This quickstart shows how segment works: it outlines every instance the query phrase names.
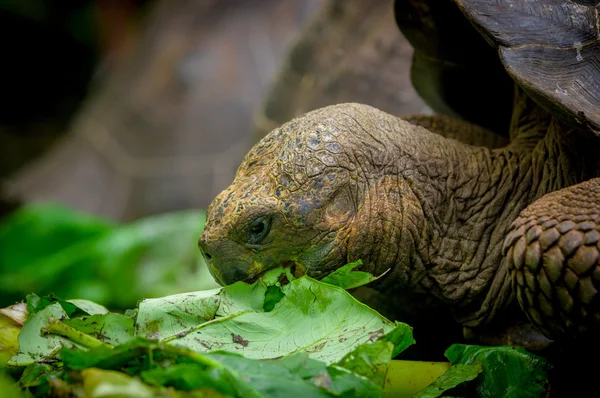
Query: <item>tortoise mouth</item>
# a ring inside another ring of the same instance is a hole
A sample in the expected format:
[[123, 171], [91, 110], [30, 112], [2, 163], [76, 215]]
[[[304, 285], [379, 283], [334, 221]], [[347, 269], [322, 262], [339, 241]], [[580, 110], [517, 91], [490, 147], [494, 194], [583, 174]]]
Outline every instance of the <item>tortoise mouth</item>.
[[[288, 260], [278, 264], [269, 266], [260, 272], [244, 280], [244, 282], [250, 284], [254, 283], [264, 276], [264, 274], [280, 265], [281, 266], [290, 270], [290, 272], [296, 279], [306, 274], [307, 269], [304, 265], [297, 262], [293, 260]], [[279, 277], [279, 282], [283, 285], [289, 283], [288, 279], [283, 272]]]
[[296, 262], [296, 261], [291, 260], [286, 262], [283, 265], [284, 268], [290, 268], [291, 274], [296, 278], [298, 278], [306, 274], [307, 268], [302, 264]]

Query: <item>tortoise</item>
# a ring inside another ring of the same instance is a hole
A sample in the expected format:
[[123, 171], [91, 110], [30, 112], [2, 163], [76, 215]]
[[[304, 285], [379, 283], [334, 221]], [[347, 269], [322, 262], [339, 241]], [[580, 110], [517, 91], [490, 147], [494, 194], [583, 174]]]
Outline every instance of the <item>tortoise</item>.
[[[479, 99], [465, 98], [466, 103], [510, 101], [511, 114], [508, 121], [487, 110], [488, 117], [479, 121], [467, 111], [458, 114], [468, 120], [437, 116], [413, 117], [405, 121], [366, 104], [344, 103], [313, 110], [276, 128], [251, 149], [240, 165], [232, 184], [215, 198], [208, 209], [207, 224], [198, 242], [214, 278], [221, 284], [253, 280], [272, 267], [282, 264], [293, 268], [294, 273], [320, 278], [351, 261], [362, 260], [361, 269], [382, 276], [375, 287], [389, 307], [404, 307], [408, 302], [419, 314], [449, 312], [466, 333], [506, 322], [519, 307], [532, 324], [553, 340], [590, 340], [600, 331], [600, 167], [598, 154], [600, 129], [600, 0], [529, 0], [454, 0], [452, 4], [494, 50], [495, 59], [483, 56], [481, 62], [464, 50], [466, 63], [453, 62], [438, 48], [414, 39], [439, 16], [443, 2], [398, 0], [395, 9], [411, 13], [417, 20], [398, 16], [400, 26], [425, 62], [423, 68], [438, 74], [430, 78], [443, 86], [427, 85], [425, 73], [413, 67], [413, 77], [427, 93], [426, 100], [446, 109], [460, 109], [460, 94], [446, 92], [447, 68], [464, 69], [461, 76], [469, 78], [469, 71], [486, 66], [494, 77], [506, 72], [511, 79], [498, 98], [492, 91]], [[471, 137], [494, 136], [486, 128], [472, 124], [473, 118], [477, 123], [511, 138], [507, 146], [495, 147], [498, 140], [480, 139], [480, 145], [469, 145]], [[442, 39], [451, 22], [434, 34], [433, 41]], [[492, 68], [493, 62], [501, 62], [505, 72]]]

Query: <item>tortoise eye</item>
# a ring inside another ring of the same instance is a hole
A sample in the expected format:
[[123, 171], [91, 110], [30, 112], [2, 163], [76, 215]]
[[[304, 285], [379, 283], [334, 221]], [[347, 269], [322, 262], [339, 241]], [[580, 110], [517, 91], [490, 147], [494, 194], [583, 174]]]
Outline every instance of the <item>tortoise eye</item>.
[[259, 217], [252, 221], [249, 227], [248, 232], [248, 242], [251, 244], [259, 244], [268, 234], [270, 230], [271, 222], [270, 217]]

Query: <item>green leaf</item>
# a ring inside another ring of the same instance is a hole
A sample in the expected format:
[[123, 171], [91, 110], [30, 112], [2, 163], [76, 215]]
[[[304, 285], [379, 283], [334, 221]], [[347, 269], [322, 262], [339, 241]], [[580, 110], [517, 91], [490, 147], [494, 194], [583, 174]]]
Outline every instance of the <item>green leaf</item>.
[[201, 354], [185, 349], [141, 339], [137, 339], [113, 349], [100, 347], [85, 351], [65, 348], [59, 353], [65, 368], [70, 370], [109, 369], [124, 369], [130, 374], [140, 376], [144, 382], [157, 387], [173, 387], [179, 390], [188, 391], [211, 388], [223, 395], [243, 397], [287, 397], [291, 390], [300, 397], [326, 397], [342, 395], [346, 397], [361, 396], [359, 397], [376, 396], [382, 390], [369, 380], [342, 368], [328, 367], [324, 363], [311, 359], [304, 354], [297, 354], [286, 358], [271, 360], [248, 359], [234, 353], [220, 352]]
[[217, 317], [227, 317], [234, 316], [241, 313], [248, 312], [263, 311], [265, 297], [267, 286], [261, 280], [251, 285], [243, 282], [237, 282], [222, 289], [220, 293], [220, 304], [216, 314]]
[[71, 299], [66, 301], [74, 305], [78, 308], [83, 312], [89, 315], [101, 315], [109, 313], [108, 309], [101, 305], [93, 302], [89, 300], [81, 299]]
[[312, 359], [303, 353], [293, 354], [293, 355], [276, 360], [277, 364], [286, 368], [292, 373], [305, 380], [310, 382], [316, 386], [330, 391], [336, 395], [348, 397], [354, 396], [358, 397], [381, 396], [381, 388], [371, 380], [349, 370], [337, 365], [327, 366], [323, 362]]
[[165, 361], [165, 364], [171, 364], [175, 363], [175, 358], [180, 355], [180, 351], [173, 350], [166, 352], [166, 356], [159, 353], [163, 346], [153, 341], [141, 338], [136, 338], [126, 343], [113, 348], [101, 346], [90, 349], [87, 351], [65, 347], [57, 354], [63, 363], [64, 369], [81, 370], [88, 368], [115, 369], [127, 368], [129, 373], [136, 374], [142, 370], [155, 367], [157, 361]]
[[544, 359], [519, 348], [506, 346], [496, 347], [489, 347], [469, 345], [455, 344], [446, 351], [445, 356], [454, 364], [462, 364], [469, 365], [479, 362], [483, 364], [483, 371], [478, 380], [477, 393], [482, 397], [502, 396], [507, 397], [537, 397], [546, 395], [548, 386], [548, 373], [551, 365]]
[[330, 397], [331, 395], [317, 386], [310, 380], [305, 380], [301, 377], [292, 373], [285, 367], [280, 365], [278, 360], [254, 360], [230, 353], [217, 353], [208, 355], [208, 356], [225, 367], [230, 370], [235, 377], [246, 382], [246, 386], [242, 386], [255, 391], [247, 396], [282, 398], [290, 396], [290, 392], [299, 397]]
[[139, 305], [139, 309], [136, 321], [136, 325], [137, 335], [152, 339], [165, 339], [179, 334], [197, 325], [208, 321], [214, 318], [218, 309], [221, 300], [220, 295], [221, 289], [215, 289], [206, 291], [179, 294], [156, 299], [151, 299], [143, 300]]
[[59, 303], [55, 303], [45, 307], [45, 308], [29, 317], [27, 321], [23, 326], [18, 338], [19, 344], [19, 349], [16, 355], [11, 358], [7, 363], [11, 366], [24, 366], [35, 362], [39, 362], [54, 356], [63, 345], [74, 346], [72, 342], [62, 337], [54, 335], [44, 336], [40, 335], [41, 330], [49, 324], [51, 320], [65, 318], [67, 315]]
[[[339, 360], [362, 343], [384, 339], [395, 344], [395, 349], [413, 342], [408, 325], [392, 323], [352, 297], [343, 289], [302, 276], [282, 288], [283, 297], [270, 313], [264, 311], [265, 297], [268, 288], [261, 280], [250, 286], [240, 282], [222, 289], [204, 292], [175, 295], [160, 299], [145, 300], [140, 305], [135, 329], [130, 318], [116, 313], [69, 318], [62, 305], [62, 300], [31, 297], [31, 306], [47, 305], [28, 319], [19, 337], [20, 349], [11, 360], [11, 364], [19, 366], [51, 359], [63, 345], [70, 347], [95, 347], [105, 343], [118, 346], [113, 350], [106, 346], [89, 351], [95, 354], [82, 354], [77, 350], [62, 350], [61, 357], [66, 366], [78, 369], [90, 367], [114, 368], [116, 359], [135, 362], [137, 357], [151, 348], [145, 340], [132, 339], [134, 334], [172, 343], [174, 349], [188, 348], [198, 352], [226, 349], [243, 353], [248, 357], [260, 359], [277, 358], [301, 352], [330, 364]], [[49, 305], [43, 304], [44, 300], [56, 301]], [[381, 360], [373, 356], [371, 365]], [[109, 365], [103, 362], [107, 358], [112, 358]]]
[[369, 273], [358, 271], [353, 271], [355, 267], [362, 265], [362, 261], [358, 259], [358, 261], [350, 263], [336, 270], [321, 280], [322, 282], [334, 285], [346, 289], [353, 289], [367, 284], [378, 279]]
[[[282, 286], [279, 276], [269, 287], [262, 279], [251, 285], [240, 282], [223, 288], [202, 292], [180, 294], [141, 302], [137, 311], [129, 312], [135, 318], [135, 325], [132, 317], [106, 312], [105, 308], [88, 301], [72, 300], [66, 301], [53, 297], [28, 296], [28, 304], [32, 312], [19, 337], [20, 350], [12, 359], [12, 364], [22, 366], [36, 362], [57, 363], [58, 368], [33, 368], [21, 381], [39, 389], [48, 389], [50, 377], [62, 377], [54, 382], [68, 389], [79, 388], [64, 384], [78, 373], [95, 369], [118, 370], [141, 377], [148, 385], [125, 378], [125, 390], [111, 381], [102, 382], [101, 377], [91, 378], [116, 394], [130, 392], [134, 394], [158, 393], [157, 388], [178, 388], [178, 393], [247, 396], [289, 396], [289, 391], [311, 397], [376, 397], [382, 394], [386, 371], [392, 356], [414, 342], [410, 326], [391, 322], [355, 299], [344, 289], [303, 276]], [[92, 394], [101, 394], [94, 388]]]
[[[381, 397], [383, 393], [381, 387], [365, 377], [358, 376], [347, 369], [335, 366], [329, 366], [328, 370], [331, 381], [330, 386], [327, 378], [322, 378], [321, 384], [322, 388], [326, 388], [333, 392], [337, 396], [350, 397], [371, 398]], [[312, 382], [316, 382], [314, 378]]]
[[434, 382], [413, 396], [415, 398], [435, 398], [441, 396], [445, 392], [461, 384], [475, 379], [482, 371], [482, 365], [479, 361], [471, 365], [467, 365], [457, 364], [452, 366]]
[[339, 361], [336, 365], [346, 369], [354, 373], [365, 377], [372, 381], [382, 389], [385, 383], [385, 377], [391, 360], [394, 347], [392, 343], [384, 341], [375, 341], [377, 342], [364, 344], [358, 347]]
[[372, 340], [377, 337], [381, 340], [385, 341], [390, 342], [394, 345], [394, 349], [392, 355], [392, 359], [398, 355], [415, 342], [412, 332], [412, 327], [406, 324], [399, 322], [395, 322], [395, 329], [387, 333], [380, 336], [370, 336]]
[[307, 380], [312, 379], [316, 376], [325, 372], [327, 372], [327, 366], [324, 362], [313, 359], [302, 353], [297, 353], [276, 360], [279, 365], [284, 367], [292, 373], [297, 375], [302, 378]]
[[65, 300], [57, 297], [52, 294], [42, 297], [40, 297], [35, 294], [28, 294], [26, 297], [27, 307], [30, 315], [32, 315], [55, 303], [58, 303], [69, 317], [80, 315], [91, 315], [89, 313], [74, 303], [81, 303], [83, 308], [84, 308], [96, 311], [102, 308], [107, 311], [105, 308], [96, 304], [92, 305], [88, 304], [92, 302], [85, 300]]
[[58, 377], [62, 374], [62, 369], [55, 365], [43, 364], [33, 363], [35, 364], [28, 365], [24, 370], [18, 383], [22, 389], [28, 389], [34, 387], [41, 393], [50, 389], [49, 383], [50, 379]]
[[281, 286], [268, 286], [265, 295], [263, 309], [266, 312], [272, 311], [274, 308], [281, 300], [285, 295], [282, 291]]
[[[236, 295], [236, 290], [249, 289], [241, 284], [236, 284], [223, 288], [221, 305], [214, 320], [199, 325], [189, 324], [180, 326], [183, 329], [188, 328], [189, 332], [172, 339], [170, 343], [201, 352], [217, 349], [240, 353], [249, 358], [273, 358], [292, 354], [298, 352], [305, 352], [313, 358], [329, 363], [334, 363], [361, 344], [378, 338], [396, 329], [397, 325], [389, 321], [370, 308], [356, 300], [342, 288], [323, 283], [305, 276], [293, 281], [281, 289], [285, 295], [271, 312], [263, 312], [264, 295], [266, 288], [260, 281], [253, 285], [251, 294]], [[248, 301], [242, 301], [245, 306], [232, 305], [223, 310], [228, 295], [234, 298], [250, 297]]]
[[280, 285], [279, 280], [281, 276], [281, 275], [285, 273], [285, 271], [283, 267], [280, 266], [266, 271], [260, 278], [267, 286]]
[[41, 298], [37, 295], [33, 293], [31, 293], [26, 295], [26, 297], [25, 301], [27, 306], [28, 314], [31, 315], [44, 308], [40, 307]]
[[226, 368], [217, 368], [207, 369], [205, 366], [194, 363], [184, 363], [174, 365], [169, 367], [152, 369], [141, 373], [141, 377], [144, 382], [154, 386], [167, 387], [172, 387], [178, 390], [186, 391], [204, 388], [210, 388], [214, 389], [220, 393], [229, 396], [233, 396], [240, 395], [250, 389], [248, 385], [239, 385], [241, 380], [237, 380]]
[[134, 323], [133, 319], [126, 316], [114, 313], [100, 315], [94, 315], [87, 317], [61, 320], [63, 323], [74, 328], [103, 342], [113, 346], [125, 343], [131, 340], [134, 336]]

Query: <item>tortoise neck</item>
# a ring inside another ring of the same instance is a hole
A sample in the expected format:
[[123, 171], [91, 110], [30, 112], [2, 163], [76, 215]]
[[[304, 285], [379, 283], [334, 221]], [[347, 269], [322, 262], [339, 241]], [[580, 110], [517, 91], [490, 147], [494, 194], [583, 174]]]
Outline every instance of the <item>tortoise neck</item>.
[[[375, 184], [371, 179], [366, 201], [371, 200], [368, 222], [362, 222], [363, 236], [385, 236], [385, 240], [369, 253], [354, 253], [354, 259], [361, 258], [374, 265], [369, 270], [379, 274], [392, 267], [386, 287], [397, 293], [407, 288], [414, 292], [431, 294], [454, 309], [458, 322], [473, 327], [489, 322], [513, 299], [506, 267], [501, 267], [503, 241], [512, 222], [525, 207], [546, 193], [574, 184], [582, 179], [580, 166], [568, 139], [574, 133], [553, 118], [545, 119], [545, 111], [537, 109], [538, 115], [523, 115], [515, 137], [509, 146], [495, 150], [467, 145], [413, 126], [409, 129], [399, 121], [396, 134], [384, 134], [382, 140], [390, 153], [383, 157], [391, 161]], [[378, 226], [395, 225], [400, 227], [392, 230], [376, 230]], [[387, 219], [385, 223], [372, 222]]]
[[350, 132], [343, 137], [348, 159], [354, 159], [355, 171], [357, 212], [344, 235], [347, 261], [363, 260], [365, 270], [378, 275], [392, 268], [382, 281], [384, 290], [391, 289], [400, 300], [404, 291], [429, 294], [437, 298], [437, 302], [454, 308], [458, 321], [472, 327], [492, 319], [498, 310], [511, 301], [511, 290], [505, 267], [501, 267], [503, 241], [510, 225], [527, 205], [548, 192], [576, 183], [581, 177], [576, 171], [580, 170], [565, 138], [570, 132], [540, 109], [532, 108], [528, 112], [539, 112], [533, 115], [523, 112], [515, 126], [515, 137], [509, 146], [496, 150], [468, 145], [441, 136], [378, 111], [370, 110], [363, 116], [360, 108], [341, 123]]
[[[486, 167], [480, 169], [478, 193], [465, 202], [465, 208], [470, 210], [461, 217], [467, 220], [466, 227], [478, 235], [475, 254], [462, 265], [463, 269], [479, 270], [475, 279], [480, 282], [472, 284], [469, 297], [461, 302], [462, 306], [457, 312], [457, 319], [466, 326], [475, 327], [492, 321], [512, 300], [512, 291], [502, 250], [504, 240], [511, 224], [527, 206], [546, 194], [575, 184], [589, 178], [593, 166], [584, 163], [586, 159], [593, 159], [593, 156], [581, 156], [582, 142], [589, 139], [550, 115], [526, 96], [517, 97], [515, 111], [511, 128], [512, 141], [507, 147], [490, 151]], [[473, 214], [478, 214], [474, 219], [469, 218]]]
[[[361, 258], [365, 264], [371, 264], [369, 271], [379, 274], [391, 267], [385, 289], [390, 289], [397, 295], [407, 289], [417, 293], [430, 293], [442, 302], [453, 307], [462, 307], [480, 299], [485, 288], [489, 286], [498, 266], [501, 245], [490, 246], [491, 235], [499, 219], [497, 213], [502, 210], [510, 193], [508, 177], [503, 173], [503, 166], [493, 151], [487, 148], [467, 145], [399, 121], [385, 124], [393, 127], [378, 135], [386, 148], [385, 163], [379, 162], [379, 176], [375, 182], [372, 177], [359, 202], [369, 210], [358, 216], [356, 239], [351, 242], [350, 260]], [[382, 237], [378, 245], [359, 244], [373, 236]], [[490, 251], [497, 261], [485, 260]], [[366, 252], [365, 247], [373, 248]]]

